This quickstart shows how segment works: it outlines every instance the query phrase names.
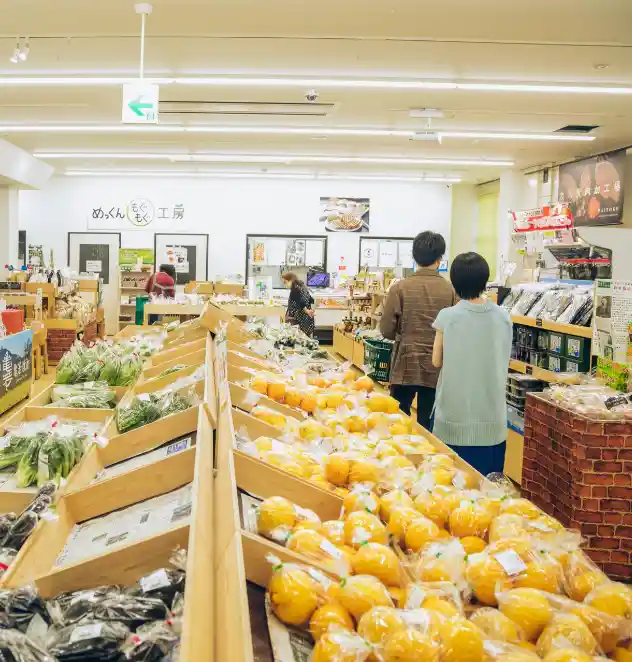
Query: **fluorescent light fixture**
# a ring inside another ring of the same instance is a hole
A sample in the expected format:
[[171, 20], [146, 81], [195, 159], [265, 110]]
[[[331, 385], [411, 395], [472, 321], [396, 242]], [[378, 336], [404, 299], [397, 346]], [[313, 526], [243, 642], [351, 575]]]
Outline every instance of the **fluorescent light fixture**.
[[446, 158], [433, 158], [358, 156], [291, 155], [241, 154], [180, 154], [134, 153], [59, 153], [36, 152], [33, 156], [46, 160], [68, 159], [101, 160], [109, 159], [116, 160], [169, 160], [173, 162], [260, 163], [341, 163], [407, 165], [441, 165], [510, 167], [514, 165], [513, 161], [476, 159]]
[[513, 133], [481, 132], [439, 131], [439, 135], [443, 138], [501, 139], [509, 140], [560, 141], [565, 141], [588, 142], [595, 140], [595, 136], [581, 135], [555, 134], [527, 133]]
[[[273, 77], [231, 76], [198, 76], [194, 77], [147, 77], [144, 82], [162, 85], [176, 84], [181, 85], [217, 87], [269, 87], [339, 89], [458, 90], [468, 91], [555, 93], [621, 95], [632, 95], [632, 87], [581, 84], [478, 82], [431, 80], [361, 79]], [[126, 83], [137, 83], [136, 77], [106, 76], [70, 76], [54, 75], [21, 77], [15, 76], [0, 76], [0, 86], [119, 86]]]
[[[95, 133], [187, 133], [271, 135], [340, 136], [361, 137], [399, 137], [411, 139], [423, 133], [412, 130], [398, 130], [375, 128], [312, 127], [294, 127], [219, 125], [196, 126], [163, 124], [153, 125], [124, 125], [54, 124], [50, 125], [40, 124], [29, 125], [25, 124], [0, 125], [0, 134], [23, 133]], [[595, 136], [560, 134], [459, 131], [438, 131], [439, 140], [446, 138], [563, 141], [589, 142], [595, 140]]]
[[323, 180], [372, 181], [413, 182], [450, 183], [460, 183], [462, 179], [455, 177], [398, 176], [392, 175], [365, 175], [342, 173], [337, 174], [283, 173], [230, 172], [210, 171], [206, 172], [202, 171], [193, 172], [156, 170], [144, 171], [126, 171], [114, 170], [84, 171], [70, 170], [63, 172], [64, 176], [75, 177], [137, 177], [190, 178], [231, 178], [238, 179], [259, 178], [268, 179]]

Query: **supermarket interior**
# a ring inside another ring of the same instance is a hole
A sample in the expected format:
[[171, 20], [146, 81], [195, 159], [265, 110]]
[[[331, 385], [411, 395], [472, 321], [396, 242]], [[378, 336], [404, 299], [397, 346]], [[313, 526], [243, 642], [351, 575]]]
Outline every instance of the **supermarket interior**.
[[632, 1], [391, 0], [327, 0], [303, 6], [283, 0], [156, 0], [152, 3], [0, 0], [0, 418], [0, 660], [21, 662], [632, 662]]

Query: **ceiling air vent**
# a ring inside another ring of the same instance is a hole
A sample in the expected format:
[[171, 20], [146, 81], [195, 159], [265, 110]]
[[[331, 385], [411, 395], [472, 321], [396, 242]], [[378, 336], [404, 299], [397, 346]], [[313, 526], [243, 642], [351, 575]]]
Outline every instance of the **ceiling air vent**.
[[314, 103], [298, 102], [294, 103], [276, 102], [263, 102], [203, 101], [164, 101], [159, 103], [159, 114], [164, 115], [185, 115], [189, 117], [194, 116], [220, 116], [231, 115], [281, 117], [294, 116], [304, 116], [325, 117], [331, 114], [336, 108], [336, 103]]
[[589, 133], [595, 129], [600, 127], [597, 125], [567, 125], [556, 130], [555, 132], [559, 132], [578, 133]]

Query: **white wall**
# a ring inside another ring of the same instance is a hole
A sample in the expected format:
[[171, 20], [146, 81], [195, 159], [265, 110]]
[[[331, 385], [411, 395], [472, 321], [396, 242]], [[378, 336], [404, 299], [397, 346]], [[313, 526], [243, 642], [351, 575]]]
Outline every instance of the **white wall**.
[[[413, 237], [420, 231], [431, 230], [442, 233], [449, 243], [452, 200], [452, 188], [444, 184], [425, 184], [402, 182], [385, 182], [242, 179], [217, 179], [56, 177], [41, 191], [20, 191], [20, 228], [27, 231], [27, 243], [44, 244], [44, 255], [53, 247], [57, 264], [67, 261], [67, 231], [98, 231], [92, 216], [93, 209], [118, 207], [124, 210], [129, 201], [140, 198], [150, 199], [156, 208], [184, 204], [185, 220], [155, 221], [148, 230], [135, 230], [127, 220], [110, 223], [109, 230], [122, 232], [122, 247], [153, 247], [153, 232], [209, 233], [209, 277], [245, 272], [246, 234], [326, 234], [319, 220], [319, 200], [321, 196], [369, 197], [371, 201], [371, 235]], [[358, 265], [359, 234], [328, 233], [328, 271], [336, 270], [342, 256], [348, 266], [347, 273], [355, 273]], [[103, 231], [108, 222], [101, 222]]]

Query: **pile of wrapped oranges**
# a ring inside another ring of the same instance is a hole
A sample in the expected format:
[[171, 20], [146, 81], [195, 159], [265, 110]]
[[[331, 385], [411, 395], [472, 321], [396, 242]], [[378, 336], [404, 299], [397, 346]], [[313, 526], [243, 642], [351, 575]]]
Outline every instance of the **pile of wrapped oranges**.
[[274, 558], [267, 600], [277, 617], [287, 625], [308, 629], [315, 641], [312, 662], [576, 662], [598, 662], [603, 659], [632, 662], [632, 588], [609, 580], [579, 548], [580, 538], [525, 500], [508, 494], [505, 488], [489, 483], [474, 490], [439, 484], [427, 490], [413, 483], [413, 491], [399, 488], [384, 492], [359, 483], [347, 494], [339, 520], [322, 521], [315, 513], [278, 496], [263, 500], [258, 510], [258, 533], [301, 556], [304, 562], [284, 564]]
[[342, 510], [338, 520], [323, 521], [313, 512], [278, 496], [264, 500], [258, 510], [258, 533], [298, 555], [299, 562], [284, 564], [274, 558], [267, 600], [281, 622], [310, 631], [315, 643], [312, 662], [598, 662], [603, 659], [632, 662], [632, 588], [612, 581], [580, 550], [581, 538], [504, 485], [484, 481], [414, 430], [410, 419], [399, 411], [397, 402], [390, 396], [374, 392], [372, 380], [341, 370], [311, 377], [299, 370], [290, 375], [255, 373], [247, 387], [304, 413], [304, 417], [290, 417], [264, 406], [256, 406], [251, 413], [279, 430], [278, 435], [243, 441], [239, 448], [280, 469], [340, 496]]

